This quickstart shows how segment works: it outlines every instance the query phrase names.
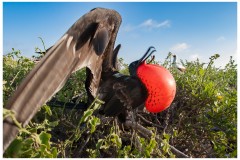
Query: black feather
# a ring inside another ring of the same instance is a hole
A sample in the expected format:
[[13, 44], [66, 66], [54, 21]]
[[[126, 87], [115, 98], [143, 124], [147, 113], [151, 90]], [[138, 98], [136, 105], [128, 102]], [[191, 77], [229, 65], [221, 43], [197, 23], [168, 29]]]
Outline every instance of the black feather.
[[[49, 49], [43, 57], [21, 83], [20, 85], [4, 107], [15, 112], [15, 116], [18, 122], [19, 122], [25, 127], [43, 104], [47, 102], [53, 95], [61, 89], [72, 73], [82, 68], [87, 67], [93, 76], [88, 78], [90, 80], [87, 86], [91, 87], [91, 92], [87, 93], [93, 97], [95, 97], [98, 89], [102, 68], [103, 59], [109, 54], [113, 52], [114, 45], [118, 30], [121, 23], [121, 16], [116, 11], [102, 8], [96, 8], [83, 16], [73, 24], [67, 32], [62, 36], [58, 42]], [[6, 149], [16, 136], [18, 132], [18, 127], [13, 123], [12, 119], [9, 117], [4, 120], [3, 127], [3, 151], [7, 150]]]

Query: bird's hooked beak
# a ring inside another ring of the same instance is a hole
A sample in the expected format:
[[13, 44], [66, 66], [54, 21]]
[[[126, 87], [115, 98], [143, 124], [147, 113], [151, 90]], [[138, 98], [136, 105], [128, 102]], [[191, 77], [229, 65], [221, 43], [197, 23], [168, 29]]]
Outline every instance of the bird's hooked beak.
[[[129, 71], [131, 76], [135, 76], [136, 75], [136, 71], [138, 67], [142, 64], [146, 62], [146, 61], [153, 53], [154, 52], [156, 51], [154, 47], [150, 46], [152, 47], [149, 47], [145, 54], [138, 60], [137, 60], [133, 62], [129, 65]], [[153, 57], [151, 61], [155, 58]]]
[[[155, 51], [156, 53], [156, 51], [155, 47], [151, 46], [150, 46], [146, 52], [138, 61], [137, 66], [138, 66], [142, 63], [146, 61]], [[152, 59], [151, 61], [153, 61], [154, 57], [154, 55]]]

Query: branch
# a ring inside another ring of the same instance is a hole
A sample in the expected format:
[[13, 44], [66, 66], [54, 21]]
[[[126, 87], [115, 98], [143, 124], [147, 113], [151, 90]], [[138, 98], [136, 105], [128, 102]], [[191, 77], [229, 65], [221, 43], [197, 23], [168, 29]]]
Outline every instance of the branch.
[[[152, 137], [153, 134], [154, 133], [144, 127], [138, 124], [131, 121], [126, 121], [125, 124], [126, 126], [134, 129], [138, 131], [139, 133], [143, 134], [144, 137], [148, 139], [151, 137]], [[177, 157], [182, 158], [189, 158], [189, 156], [180, 151], [173, 146], [172, 146], [169, 144], [171, 150]], [[156, 137], [156, 140], [160, 141], [158, 140], [162, 141], [162, 139]]]
[[159, 127], [157, 128], [163, 129], [163, 127], [154, 123], [153, 123], [150, 121], [149, 121], [139, 114], [137, 114], [138, 117], [146, 123], [152, 126]]
[[84, 148], [87, 144], [89, 142], [90, 138], [92, 135], [93, 134], [89, 134], [84, 143], [80, 149], [79, 151], [79, 155], [81, 155], [81, 151], [82, 152]]

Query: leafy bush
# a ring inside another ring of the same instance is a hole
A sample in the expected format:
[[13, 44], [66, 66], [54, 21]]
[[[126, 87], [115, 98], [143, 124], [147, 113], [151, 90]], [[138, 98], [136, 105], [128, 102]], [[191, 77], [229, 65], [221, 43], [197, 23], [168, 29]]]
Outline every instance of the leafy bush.
[[[180, 151], [191, 157], [237, 157], [237, 71], [235, 62], [231, 57], [228, 64], [222, 69], [214, 67], [214, 61], [219, 55], [212, 56], [207, 64], [198, 61], [190, 62], [186, 61], [181, 63], [186, 66], [187, 70], [184, 74], [178, 72], [171, 66], [171, 55], [169, 54], [162, 65], [169, 69], [175, 78], [177, 85], [177, 93], [174, 101], [169, 109], [157, 114], [152, 114], [140, 109], [137, 112], [136, 118], [137, 124], [130, 126], [124, 126], [115, 119], [111, 117], [105, 117], [97, 113], [102, 102], [96, 98], [94, 102], [86, 111], [73, 109], [68, 109], [63, 105], [59, 107], [53, 103], [42, 106], [40, 110], [25, 129], [20, 126], [20, 132], [16, 138], [4, 154], [4, 157], [109, 157], [129, 157], [133, 158], [138, 157], [179, 157], [179, 153], [175, 151]], [[11, 53], [3, 56], [3, 100], [5, 104], [8, 99], [28, 72], [30, 71], [35, 64], [31, 59], [21, 56], [20, 52], [13, 49]], [[53, 99], [66, 103], [71, 102], [76, 98], [80, 101], [86, 101], [86, 97], [84, 85], [86, 74], [84, 69], [73, 74], [68, 81], [62, 90], [55, 95]], [[128, 74], [127, 65], [120, 58], [121, 70], [122, 73]], [[4, 117], [9, 116], [15, 117], [13, 112], [4, 109]], [[138, 125], [142, 132], [136, 129]]]
[[[172, 120], [169, 130], [173, 129], [178, 132], [178, 136], [172, 139], [173, 146], [181, 146], [182, 150], [189, 155], [197, 157], [237, 157], [237, 66], [231, 56], [229, 62], [223, 69], [215, 68], [213, 64], [215, 59], [219, 58], [219, 54], [210, 57], [210, 61], [208, 64], [200, 63], [199, 60], [192, 62], [184, 62], [187, 68], [187, 72], [184, 74], [178, 74], [174, 71], [174, 75], [177, 82], [177, 94], [170, 112]], [[204, 65], [208, 65], [205, 68]]]

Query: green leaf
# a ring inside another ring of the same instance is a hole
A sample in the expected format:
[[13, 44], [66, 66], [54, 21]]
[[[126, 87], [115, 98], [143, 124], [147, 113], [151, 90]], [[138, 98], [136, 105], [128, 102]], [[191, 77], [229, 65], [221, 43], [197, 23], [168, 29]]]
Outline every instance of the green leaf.
[[52, 112], [50, 107], [46, 105], [44, 105], [43, 108], [44, 108], [46, 113], [50, 116], [52, 116]]
[[122, 144], [121, 138], [117, 135], [118, 134], [113, 133], [112, 133], [111, 137], [112, 135], [111, 142], [114, 142], [112, 143], [116, 144], [117, 147], [120, 148]]
[[169, 145], [166, 139], [165, 139], [161, 142], [163, 142], [163, 148], [162, 148], [165, 154], [168, 153], [170, 148], [169, 149]]
[[49, 126], [51, 127], [55, 127], [59, 124], [59, 120], [55, 120], [57, 121], [49, 122]]
[[178, 136], [178, 130], [175, 130], [174, 128], [173, 132], [173, 136], [176, 137]]
[[90, 110], [86, 110], [83, 115], [80, 121], [80, 123], [85, 122], [86, 122], [93, 113], [93, 109], [88, 109]]
[[100, 149], [103, 144], [104, 140], [103, 142], [103, 139], [99, 139], [96, 145], [96, 149]]
[[145, 150], [145, 154], [147, 158], [150, 158], [150, 152], [147, 150]]
[[97, 124], [98, 125], [100, 125], [100, 119], [96, 117], [91, 117], [93, 118], [89, 120], [89, 122], [91, 126], [91, 128], [90, 133], [91, 133], [95, 132]]
[[163, 133], [164, 138], [167, 139], [168, 142], [171, 137], [170, 134]]
[[202, 76], [203, 76], [205, 72], [204, 69], [200, 68], [199, 71], [199, 75]]
[[57, 158], [58, 152], [56, 147], [52, 147], [54, 148], [51, 148], [52, 158]]
[[50, 144], [51, 134], [45, 132], [41, 132], [39, 136], [39, 137], [41, 141], [41, 143], [46, 145], [47, 149], [50, 149]]

